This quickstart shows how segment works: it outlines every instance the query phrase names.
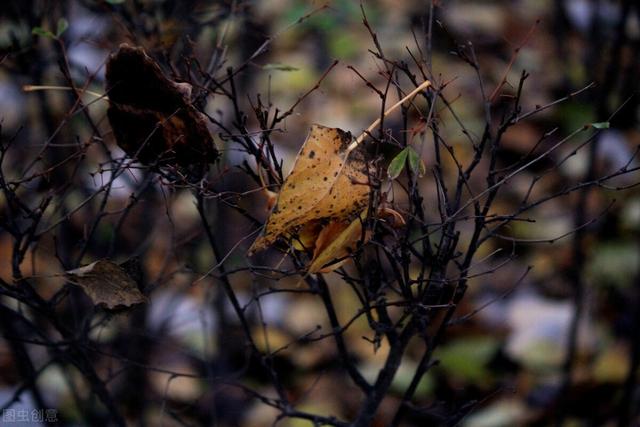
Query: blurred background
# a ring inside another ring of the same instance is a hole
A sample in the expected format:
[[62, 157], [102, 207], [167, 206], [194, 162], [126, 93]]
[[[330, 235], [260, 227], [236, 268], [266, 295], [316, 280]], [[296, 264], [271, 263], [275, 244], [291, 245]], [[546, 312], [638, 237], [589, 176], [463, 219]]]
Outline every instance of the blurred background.
[[[370, 31], [363, 24], [363, 11], [386, 57], [411, 63], [411, 56], [430, 49], [432, 78], [442, 83], [458, 117], [443, 108], [437, 111], [441, 133], [463, 161], [473, 154], [456, 120], [479, 137], [485, 125], [484, 100], [506, 76], [505, 104], [516, 91], [522, 71], [529, 73], [522, 90], [523, 112], [581, 92], [526, 119], [505, 133], [499, 159], [506, 165], [533, 149], [544, 134], [555, 130], [554, 142], [589, 123], [610, 122], [591, 143], [570, 142], [508, 183], [494, 207], [495, 214], [514, 211], [536, 176], [543, 176], [531, 197], [560, 193], [567, 184], [589, 181], [637, 165], [640, 68], [640, 7], [632, 1], [576, 0], [464, 1], [304, 1], [300, 0], [240, 1], [103, 0], [33, 1], [5, 0], [0, 7], [0, 112], [3, 190], [0, 200], [0, 278], [10, 285], [26, 277], [43, 300], [56, 298], [55, 315], [72, 333], [63, 338], [50, 321], [3, 287], [0, 350], [0, 403], [5, 418], [29, 412], [29, 420], [2, 418], [6, 422], [39, 423], [32, 410], [53, 409], [60, 425], [110, 425], [87, 372], [58, 353], [77, 341], [94, 371], [130, 425], [272, 426], [279, 412], [247, 393], [245, 387], [270, 395], [275, 391], [257, 361], [247, 357], [241, 328], [216, 276], [221, 258], [212, 254], [192, 192], [143, 167], [112, 176], [114, 160], [126, 157], [116, 144], [106, 117], [107, 101], [85, 92], [81, 109], [72, 91], [54, 89], [25, 91], [23, 86], [75, 86], [103, 95], [106, 58], [124, 42], [144, 48], [173, 80], [198, 83], [197, 71], [219, 60], [219, 74], [244, 66], [235, 79], [239, 107], [247, 113], [247, 130], [261, 130], [253, 109], [259, 100], [285, 112], [322, 79], [318, 89], [304, 97], [271, 137], [287, 174], [312, 122], [359, 133], [380, 115], [380, 99], [360, 77], [383, 89], [386, 82]], [[413, 399], [425, 414], [404, 419], [405, 425], [511, 426], [516, 425], [637, 425], [640, 397], [636, 374], [640, 356], [640, 198], [636, 173], [624, 173], [591, 189], [552, 198], [526, 215], [531, 221], [516, 221], [479, 249], [475, 276], [457, 314], [474, 316], [450, 328], [434, 356], [438, 360], [421, 381]], [[298, 341], [317, 327], [327, 328], [326, 314], [319, 298], [305, 293], [274, 293], [258, 299], [256, 295], [274, 287], [300, 288], [300, 276], [286, 275], [273, 284], [245, 256], [257, 226], [238, 213], [238, 206], [264, 222], [268, 201], [240, 167], [249, 157], [210, 125], [221, 159], [212, 169], [209, 225], [230, 278], [231, 285], [249, 314], [257, 345], [267, 353], [282, 347], [272, 358], [288, 394], [301, 410], [351, 420], [362, 398], [340, 366], [333, 340]], [[118, 262], [138, 260], [141, 287], [151, 302], [120, 314], [97, 309], [78, 288], [67, 288], [63, 272], [105, 258]], [[372, 335], [365, 319], [358, 318], [344, 334], [364, 376], [374, 381], [389, 350], [384, 340], [377, 348], [364, 338]], [[374, 424], [388, 425], [419, 361], [420, 351], [410, 346]], [[346, 323], [361, 306], [337, 273], [327, 275], [339, 319]], [[427, 170], [422, 183], [428, 217], [439, 222], [429, 137], [418, 145]], [[35, 238], [13, 232], [33, 225], [34, 217], [12, 217], [9, 195], [15, 192], [27, 206], [46, 212], [34, 227]], [[223, 123], [233, 123], [234, 105], [224, 96], [210, 96], [202, 110]], [[482, 77], [455, 53], [472, 45]], [[385, 123], [399, 139], [408, 131], [397, 114]], [[310, 420], [285, 419], [278, 425], [307, 426]], [[493, 103], [498, 121], [502, 99]], [[273, 265], [283, 256], [276, 254], [267, 260]]]

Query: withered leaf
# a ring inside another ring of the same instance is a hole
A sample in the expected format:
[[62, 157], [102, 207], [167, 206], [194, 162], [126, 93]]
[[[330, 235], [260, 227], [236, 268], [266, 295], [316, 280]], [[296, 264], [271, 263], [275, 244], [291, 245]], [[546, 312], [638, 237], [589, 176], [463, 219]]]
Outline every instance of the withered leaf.
[[[318, 237], [312, 260], [308, 268], [308, 273], [328, 273], [340, 267], [347, 261], [348, 257], [355, 249], [362, 236], [363, 219], [366, 213], [364, 210], [361, 215], [350, 222], [334, 222], [330, 224], [321, 231]], [[368, 240], [370, 232], [367, 232], [364, 241]]]
[[[366, 208], [351, 223], [343, 221], [335, 221], [331, 222], [320, 231], [314, 244], [314, 250], [312, 259], [308, 269], [308, 273], [327, 273], [335, 270], [347, 262], [349, 255], [355, 251], [359, 244], [363, 244], [369, 241], [371, 237], [371, 231], [366, 229], [363, 235], [363, 223], [366, 217]], [[377, 213], [377, 217], [387, 223], [394, 228], [398, 228], [405, 225], [405, 221], [401, 214], [390, 208], [384, 207], [380, 207]]]
[[106, 66], [106, 89], [110, 105], [107, 114], [118, 145], [130, 156], [144, 163], [173, 164], [184, 166], [203, 166], [216, 160], [218, 154], [206, 125], [204, 117], [190, 102], [190, 86], [185, 83], [176, 83], [166, 77], [156, 62], [146, 54], [142, 48], [122, 44], [117, 52], [111, 55]]
[[316, 245], [319, 235], [325, 227], [319, 220], [314, 220], [302, 225], [298, 231], [295, 234], [290, 236], [292, 245], [295, 250], [302, 251], [308, 251], [313, 250]]
[[112, 262], [107, 260], [100, 260], [76, 269], [67, 271], [66, 275], [70, 283], [80, 287], [89, 297], [95, 305], [103, 305], [109, 309], [121, 308], [147, 302], [148, 300], [139, 290], [135, 281], [127, 274], [123, 268]]
[[370, 189], [364, 152], [361, 146], [349, 151], [349, 146], [352, 141], [351, 134], [336, 128], [325, 127], [317, 124], [312, 126], [295, 162], [293, 169], [283, 184], [276, 203], [269, 217], [262, 234], [253, 244], [248, 253], [263, 249], [275, 242], [280, 237], [287, 237], [295, 234], [302, 225], [321, 219], [330, 219], [334, 221], [344, 221], [358, 214], [368, 203]]

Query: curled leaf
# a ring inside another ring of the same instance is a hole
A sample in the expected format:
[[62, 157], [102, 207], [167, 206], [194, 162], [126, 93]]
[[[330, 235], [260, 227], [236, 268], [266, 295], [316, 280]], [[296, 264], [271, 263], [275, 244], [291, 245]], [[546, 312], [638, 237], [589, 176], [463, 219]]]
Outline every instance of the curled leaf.
[[378, 217], [382, 219], [394, 228], [399, 228], [407, 224], [406, 222], [401, 214], [395, 210], [388, 207], [381, 207], [378, 212]]
[[322, 224], [318, 221], [311, 221], [302, 226], [300, 230], [296, 234], [291, 236], [291, 240], [293, 248], [299, 251], [313, 250], [316, 246], [317, 240], [323, 228]]
[[[308, 271], [310, 273], [327, 273], [333, 271], [341, 266], [348, 260], [348, 256], [356, 250], [359, 244], [365, 244], [371, 237], [371, 230], [366, 230], [363, 235], [363, 223], [366, 216], [366, 208], [351, 223], [343, 221], [334, 221], [325, 226], [319, 233], [315, 242], [313, 256]], [[381, 207], [378, 211], [377, 216], [396, 229], [406, 224], [404, 219], [400, 213], [388, 207]]]
[[[354, 252], [361, 239], [363, 230], [363, 219], [366, 213], [366, 209], [355, 219], [350, 223], [340, 222], [336, 221], [331, 223], [322, 230], [318, 237], [312, 261], [308, 269], [308, 273], [325, 273], [333, 271], [338, 268], [346, 262], [350, 254]], [[366, 231], [363, 241], [367, 241], [370, 237], [370, 232]]]
[[265, 188], [264, 190], [263, 190], [267, 200], [267, 210], [271, 210], [275, 205], [277, 200], [277, 193], [271, 191]]
[[123, 268], [112, 262], [107, 260], [100, 260], [76, 269], [67, 271], [66, 275], [70, 283], [80, 287], [89, 297], [95, 305], [103, 305], [109, 309], [113, 309], [125, 307], [147, 302], [147, 297], [142, 294], [138, 288], [136, 283]]

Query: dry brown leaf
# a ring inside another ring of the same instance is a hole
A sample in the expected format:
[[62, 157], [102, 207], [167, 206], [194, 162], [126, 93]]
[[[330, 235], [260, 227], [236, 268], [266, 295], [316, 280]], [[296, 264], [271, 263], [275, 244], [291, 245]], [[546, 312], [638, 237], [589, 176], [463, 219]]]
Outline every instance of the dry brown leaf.
[[302, 251], [310, 251], [314, 249], [319, 235], [323, 229], [323, 225], [319, 220], [314, 220], [302, 225], [298, 232], [294, 235], [290, 236], [292, 245], [295, 250]]
[[165, 75], [157, 62], [147, 55], [143, 48], [122, 44], [117, 51], [109, 57], [106, 66], [106, 89], [109, 99], [108, 119], [111, 124], [117, 144], [130, 156], [146, 164], [177, 164], [184, 167], [196, 165], [203, 167], [217, 159], [219, 154], [207, 127], [206, 117], [195, 108], [191, 101], [191, 86], [186, 83], [174, 82]]
[[82, 288], [85, 293], [88, 295], [95, 305], [103, 305], [110, 309], [129, 307], [133, 305], [147, 302], [148, 300], [139, 290], [135, 281], [127, 274], [123, 268], [112, 262], [107, 260], [100, 260], [79, 268], [65, 272], [69, 281], [73, 284]]
[[271, 191], [264, 188], [264, 192], [267, 199], [267, 205], [266, 207], [268, 211], [271, 211], [272, 209], [275, 205], [277, 201], [277, 197], [278, 197], [277, 193]]
[[323, 228], [319, 233], [314, 243], [313, 259], [316, 259], [321, 252], [347, 228], [349, 227], [349, 221], [332, 221]]
[[[348, 256], [356, 249], [357, 244], [363, 236], [362, 233], [363, 220], [366, 214], [366, 210], [349, 224], [342, 222], [335, 222], [331, 223], [321, 231], [316, 242], [316, 248], [310, 265], [308, 269], [308, 273], [325, 273], [330, 272], [338, 268], [348, 260]], [[367, 241], [370, 237], [370, 232], [366, 231], [363, 241]], [[331, 264], [335, 259], [340, 261]]]
[[[333, 271], [343, 265], [348, 259], [348, 255], [355, 251], [359, 242], [366, 243], [371, 237], [371, 231], [367, 230], [363, 237], [362, 230], [363, 222], [366, 217], [366, 210], [363, 210], [359, 216], [350, 223], [342, 221], [334, 221], [325, 226], [320, 232], [314, 244], [314, 253], [308, 271], [310, 273], [325, 273]], [[398, 228], [405, 225], [405, 220], [399, 212], [387, 207], [381, 207], [378, 211], [377, 216], [390, 224], [393, 228]], [[339, 260], [338, 262], [330, 263], [335, 260]]]
[[351, 134], [336, 128], [330, 128], [319, 125], [313, 125], [297, 157], [292, 171], [283, 184], [276, 203], [265, 226], [263, 233], [250, 248], [249, 254], [263, 249], [275, 242], [280, 237], [295, 235], [301, 225], [317, 220], [324, 219], [339, 221], [348, 219], [362, 210], [368, 202], [370, 189], [364, 153], [360, 146], [350, 150], [349, 147], [352, 142]]

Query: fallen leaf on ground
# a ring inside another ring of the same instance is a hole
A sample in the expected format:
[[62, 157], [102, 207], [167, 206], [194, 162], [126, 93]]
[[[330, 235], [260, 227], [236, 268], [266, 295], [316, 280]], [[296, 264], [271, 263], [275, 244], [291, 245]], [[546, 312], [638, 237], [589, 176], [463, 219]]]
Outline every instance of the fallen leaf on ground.
[[283, 184], [276, 203], [268, 219], [262, 235], [254, 242], [249, 251], [250, 254], [263, 249], [272, 244], [280, 237], [290, 237], [297, 234], [301, 226], [317, 220], [346, 221], [361, 212], [368, 202], [370, 189], [364, 153], [360, 146], [352, 150], [348, 150], [352, 140], [351, 134], [336, 128], [330, 128], [318, 125], [313, 125], [297, 157], [292, 171]]
[[125, 307], [129, 307], [136, 304], [144, 303], [148, 301], [147, 297], [142, 294], [138, 288], [136, 282], [127, 274], [123, 268], [112, 262], [107, 260], [100, 260], [76, 269], [67, 271], [66, 275], [70, 283], [80, 287], [89, 297], [95, 305], [103, 305], [110, 309]]

